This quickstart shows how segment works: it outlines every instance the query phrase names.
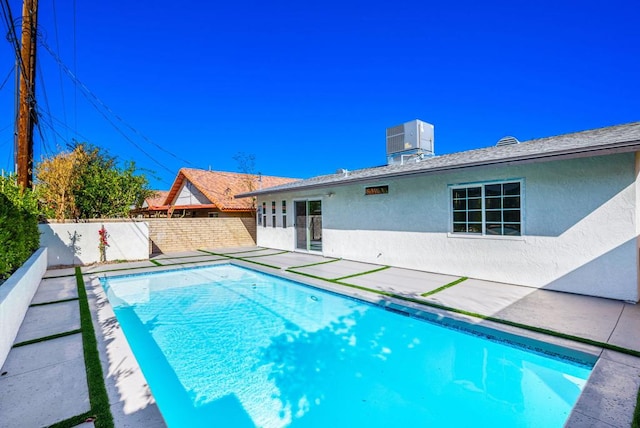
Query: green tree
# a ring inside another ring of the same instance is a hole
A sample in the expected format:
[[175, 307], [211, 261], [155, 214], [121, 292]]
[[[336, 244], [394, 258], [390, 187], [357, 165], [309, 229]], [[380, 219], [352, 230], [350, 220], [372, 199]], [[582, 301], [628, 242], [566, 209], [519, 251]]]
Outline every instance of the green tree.
[[140, 206], [146, 197], [153, 193], [148, 187], [148, 181], [145, 176], [136, 174], [135, 162], [126, 162], [123, 167], [119, 167], [116, 158], [99, 148], [85, 143], [80, 143], [73, 147], [71, 152], [60, 154], [53, 158], [44, 160], [38, 167], [37, 182], [42, 188], [42, 192], [47, 204], [53, 207], [58, 218], [78, 218], [82, 219], [118, 217], [128, 217], [131, 209]]
[[140, 207], [145, 198], [154, 193], [148, 187], [148, 179], [143, 175], [137, 175], [135, 163], [131, 161], [125, 163], [123, 167], [118, 167], [117, 160], [104, 151], [94, 146], [80, 143], [75, 150], [82, 150], [85, 154], [84, 161], [79, 171], [79, 185], [74, 194], [79, 218], [129, 217], [130, 209]]

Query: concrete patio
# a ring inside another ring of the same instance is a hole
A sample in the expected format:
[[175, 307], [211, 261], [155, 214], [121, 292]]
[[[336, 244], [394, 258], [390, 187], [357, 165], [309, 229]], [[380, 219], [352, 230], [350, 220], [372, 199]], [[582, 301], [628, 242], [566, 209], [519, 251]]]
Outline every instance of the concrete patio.
[[[592, 374], [567, 424], [571, 427], [621, 427], [630, 425], [640, 384], [640, 358], [625, 353], [602, 349], [592, 344], [569, 340], [515, 327], [514, 323], [598, 342], [640, 352], [640, 306], [616, 301], [472, 279], [467, 279], [450, 286], [458, 277], [321, 257], [315, 255], [253, 247], [214, 249], [157, 256], [150, 261], [86, 266], [82, 268], [113, 417], [116, 427], [163, 427], [164, 422], [99, 283], [98, 277], [129, 274], [219, 263], [232, 262], [383, 305], [401, 305], [412, 311], [419, 310], [493, 329], [515, 334], [529, 340], [537, 340], [599, 357]], [[13, 348], [0, 372], [0, 427], [45, 426], [88, 412], [90, 408], [81, 337], [79, 312], [74, 268], [47, 271], [32, 302], [16, 339], [16, 344], [63, 333], [71, 334]], [[390, 293], [400, 298], [388, 297], [369, 290]], [[452, 308], [458, 312], [449, 312], [443, 308]], [[512, 325], [501, 324], [501, 319]]]

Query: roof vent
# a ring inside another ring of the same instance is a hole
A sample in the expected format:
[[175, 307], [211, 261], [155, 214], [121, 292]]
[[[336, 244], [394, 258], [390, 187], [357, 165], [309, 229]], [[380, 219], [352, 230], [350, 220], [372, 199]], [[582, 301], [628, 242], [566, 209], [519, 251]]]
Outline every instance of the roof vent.
[[496, 146], [503, 146], [519, 144], [520, 143], [515, 137], [511, 136], [506, 136], [502, 138], [497, 142]]

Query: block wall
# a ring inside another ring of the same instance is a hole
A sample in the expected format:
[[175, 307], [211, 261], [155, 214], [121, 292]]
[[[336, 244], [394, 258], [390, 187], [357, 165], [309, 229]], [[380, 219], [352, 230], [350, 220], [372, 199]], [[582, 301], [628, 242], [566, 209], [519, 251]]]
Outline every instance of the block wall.
[[150, 218], [145, 220], [149, 225], [150, 254], [188, 251], [210, 248], [252, 246], [256, 244], [256, 223], [255, 218], [239, 217], [222, 217], [218, 218]]

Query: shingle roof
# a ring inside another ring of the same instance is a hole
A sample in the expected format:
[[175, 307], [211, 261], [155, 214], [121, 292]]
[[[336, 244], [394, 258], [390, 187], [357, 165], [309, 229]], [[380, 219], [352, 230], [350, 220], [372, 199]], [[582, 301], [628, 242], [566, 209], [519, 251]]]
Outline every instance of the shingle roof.
[[189, 168], [181, 168], [176, 178], [164, 201], [164, 205], [171, 205], [176, 198], [185, 179], [189, 181], [213, 204], [221, 211], [245, 211], [253, 209], [252, 201], [247, 199], [236, 199], [235, 195], [244, 192], [291, 183], [299, 179], [291, 178], [226, 172], [211, 171]]
[[640, 151], [640, 122], [626, 124], [527, 141], [516, 144], [491, 147], [426, 158], [419, 162], [391, 165], [357, 170], [315, 177], [259, 191], [254, 191], [236, 195], [240, 198], [268, 193], [274, 193], [323, 187], [342, 184], [419, 174], [435, 173], [465, 168], [491, 165], [527, 163], [635, 151]]

